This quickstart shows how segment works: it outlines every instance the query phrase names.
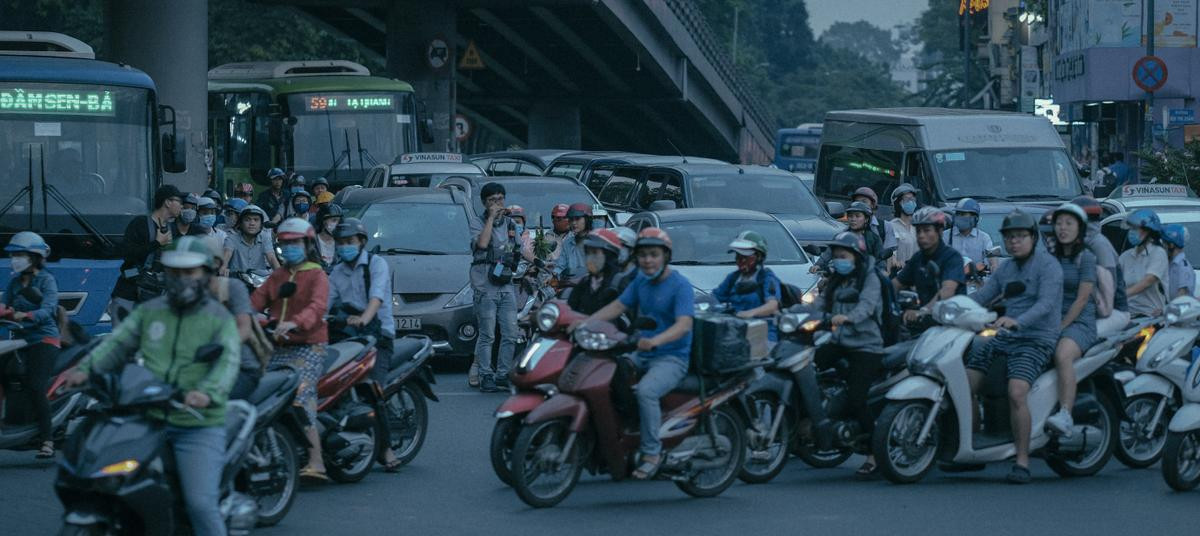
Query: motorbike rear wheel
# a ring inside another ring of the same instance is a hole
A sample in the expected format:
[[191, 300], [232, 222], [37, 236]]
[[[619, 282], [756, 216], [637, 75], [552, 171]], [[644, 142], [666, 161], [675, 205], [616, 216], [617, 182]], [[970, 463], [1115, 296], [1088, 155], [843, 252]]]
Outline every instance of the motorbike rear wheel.
[[1132, 468], [1148, 468], [1162, 458], [1167, 436], [1167, 427], [1171, 413], [1169, 408], [1164, 412], [1154, 430], [1147, 430], [1163, 397], [1156, 394], [1144, 394], [1129, 399], [1125, 405], [1126, 414], [1130, 416], [1131, 420], [1120, 420], [1119, 438], [1114, 454], [1125, 466]]
[[568, 428], [568, 420], [551, 420], [522, 427], [514, 446], [512, 456], [513, 487], [523, 502], [535, 508], [543, 508], [555, 506], [569, 495], [579, 480], [583, 464], [580, 437], [568, 447], [568, 441], [572, 434]]
[[1112, 403], [1104, 396], [1095, 397], [1099, 411], [1091, 415], [1076, 419], [1076, 423], [1090, 425], [1100, 430], [1100, 440], [1097, 446], [1080, 455], [1064, 456], [1060, 454], [1052, 454], [1046, 457], [1047, 465], [1057, 474], [1062, 477], [1092, 476], [1100, 471], [1112, 457], [1115, 446], [1119, 441], [1119, 419]]
[[889, 481], [899, 484], [915, 483], [920, 480], [932, 469], [940, 447], [940, 434], [936, 418], [923, 444], [917, 444], [921, 429], [934, 408], [929, 400], [906, 400], [889, 403], [883, 410], [875, 425], [875, 431], [872, 436], [872, 451], [879, 469]]
[[390, 446], [402, 465], [408, 464], [419, 454], [428, 432], [429, 420], [427, 402], [423, 392], [416, 386], [411, 383], [406, 383], [387, 400], [389, 439], [386, 443]]
[[296, 453], [296, 445], [290, 433], [276, 424], [263, 430], [255, 439], [251, 449], [253, 455], [267, 461], [267, 466], [258, 468], [244, 467], [243, 472], [255, 469], [267, 471], [275, 478], [281, 477], [286, 479], [279, 493], [268, 496], [260, 496], [250, 493], [258, 506], [258, 515], [257, 526], [274, 526], [285, 517], [294, 502], [298, 481], [298, 465]]
[[512, 466], [512, 455], [516, 439], [521, 430], [520, 415], [496, 420], [490, 443], [490, 457], [493, 469], [498, 478], [507, 486], [513, 486]]
[[724, 407], [719, 407], [711, 412], [711, 419], [702, 417], [702, 423], [695, 428], [692, 435], [706, 435], [710, 433], [709, 427], [715, 425], [715, 429], [710, 432], [728, 440], [729, 448], [727, 452], [716, 449], [723, 462], [720, 466], [695, 472], [685, 481], [676, 481], [676, 486], [692, 497], [713, 497], [719, 495], [734, 482], [744, 465], [746, 451], [745, 438], [746, 425], [738, 413]]
[[786, 464], [789, 454], [789, 441], [792, 433], [790, 415], [784, 414], [777, 431], [772, 437], [767, 437], [771, 429], [779, 407], [778, 398], [771, 393], [754, 393], [747, 401], [750, 407], [752, 423], [747, 423], [745, 440], [746, 448], [745, 461], [737, 477], [744, 482], [753, 484], [769, 482], [778, 475]]
[[[853, 451], [845, 448], [835, 448], [825, 451], [818, 451], [811, 434], [798, 433], [794, 432], [790, 445], [790, 453], [796, 456], [806, 464], [814, 468], [825, 469], [839, 467], [853, 455]], [[812, 425], [806, 420], [799, 425], [800, 430]]]
[[1170, 487], [1177, 491], [1188, 491], [1196, 488], [1200, 481], [1200, 430], [1193, 430], [1186, 432], [1172, 432], [1168, 433], [1163, 452], [1162, 472], [1165, 480]]

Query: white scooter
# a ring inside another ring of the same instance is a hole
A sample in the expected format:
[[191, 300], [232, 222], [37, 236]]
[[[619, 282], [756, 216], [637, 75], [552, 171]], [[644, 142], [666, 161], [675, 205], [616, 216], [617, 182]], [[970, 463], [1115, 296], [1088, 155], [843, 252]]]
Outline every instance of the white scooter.
[[[1120, 425], [1120, 437], [1115, 454], [1122, 463], [1133, 468], [1145, 468], [1151, 466], [1161, 458], [1167, 435], [1167, 425], [1182, 403], [1181, 393], [1191, 360], [1194, 343], [1200, 335], [1200, 302], [1192, 296], [1175, 298], [1166, 309], [1165, 327], [1155, 332], [1137, 362], [1135, 377], [1124, 383], [1124, 392], [1126, 397], [1125, 416]], [[1117, 373], [1118, 380], [1130, 373]]]
[[[875, 458], [883, 474], [894, 483], [914, 483], [925, 477], [938, 459], [963, 466], [1008, 460], [1016, 454], [1008, 414], [1007, 392], [1001, 388], [988, 399], [986, 386], [980, 396], [983, 401], [983, 432], [973, 433], [974, 405], [964, 358], [973, 342], [979, 344], [996, 332], [987, 328], [998, 316], [966, 296], [957, 296], [934, 305], [933, 316], [940, 325], [925, 331], [908, 357], [908, 366], [913, 375], [893, 387], [886, 395], [889, 401], [878, 418], [872, 440]], [[1046, 420], [1057, 407], [1057, 374], [1053, 367], [1041, 374], [1029, 391], [1028, 402], [1032, 420], [1030, 450], [1044, 456], [1052, 469], [1062, 476], [1087, 476], [1099, 471], [1111, 456], [1119, 422], [1115, 403], [1120, 397], [1119, 387], [1109, 373], [1096, 374], [1129, 344], [1136, 344], [1141, 325], [1136, 323], [1116, 333], [1102, 334], [1099, 342], [1074, 363], [1079, 392], [1073, 412], [1075, 424], [1072, 434], [1062, 438], [1045, 431]], [[1010, 283], [1002, 295], [1006, 298], [1020, 294], [1026, 289], [1022, 283]], [[994, 361], [1002, 370], [1003, 358]]]
[[1184, 404], [1174, 415], [1170, 421], [1163, 451], [1162, 468], [1164, 478], [1170, 487], [1179, 491], [1191, 490], [1200, 484], [1200, 358], [1191, 362], [1181, 387]]

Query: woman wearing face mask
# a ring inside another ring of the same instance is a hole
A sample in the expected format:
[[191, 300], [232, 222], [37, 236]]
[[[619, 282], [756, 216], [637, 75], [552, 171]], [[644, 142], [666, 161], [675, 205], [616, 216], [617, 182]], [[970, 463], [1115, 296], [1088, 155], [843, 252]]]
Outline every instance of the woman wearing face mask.
[[[43, 268], [51, 249], [41, 236], [33, 232], [26, 231], [15, 234], [5, 249], [11, 256], [12, 277], [3, 296], [3, 304], [12, 309], [11, 319], [22, 324], [24, 328], [21, 334], [28, 345], [20, 351], [26, 365], [25, 381], [32, 396], [33, 410], [42, 444], [36, 455], [37, 459], [48, 459], [54, 456], [50, 409], [46, 394], [60, 345], [57, 317], [58, 295], [56, 279]], [[0, 368], [0, 373], [8, 368], [6, 360]], [[7, 358], [12, 359], [16, 354], [9, 353]], [[33, 294], [25, 289], [37, 290]], [[36, 295], [40, 292], [40, 302]]]
[[330, 203], [321, 206], [315, 218], [314, 226], [317, 230], [317, 246], [323, 264], [328, 268], [332, 267], [336, 260], [336, 242], [334, 233], [343, 216], [342, 208], [337, 204]]
[[1156, 316], [1162, 314], [1166, 303], [1164, 287], [1166, 285], [1169, 266], [1166, 252], [1159, 242], [1162, 225], [1157, 214], [1150, 209], [1139, 209], [1130, 214], [1124, 223], [1128, 229], [1127, 240], [1131, 247], [1120, 255], [1119, 262], [1127, 284], [1128, 312], [1133, 316]]
[[912, 223], [912, 216], [919, 207], [916, 188], [909, 184], [901, 184], [890, 194], [895, 216], [889, 223], [888, 228], [894, 236], [896, 243], [896, 250], [893, 255], [888, 261], [889, 270], [893, 272], [900, 270], [904, 265], [918, 250], [916, 235], [916, 230]]
[[305, 219], [309, 219], [309, 210], [312, 204], [312, 196], [306, 191], [301, 189], [292, 193], [289, 202], [291, 208], [290, 217], [295, 217]]
[[174, 236], [178, 237], [183, 236], [203, 236], [208, 233], [207, 229], [203, 229], [198, 223], [198, 207], [200, 203], [200, 197], [194, 194], [188, 194], [182, 203], [182, 208], [179, 216], [174, 222]]
[[[316, 232], [306, 220], [299, 218], [289, 218], [280, 224], [276, 232], [284, 265], [274, 271], [263, 285], [250, 296], [254, 311], [268, 310], [270, 318], [278, 322], [274, 332], [276, 347], [269, 368], [279, 366], [291, 366], [299, 372], [301, 380], [296, 403], [304, 408], [308, 418], [309, 464], [300, 471], [300, 476], [311, 481], [327, 482], [316, 425], [317, 385], [322, 369], [325, 352], [324, 347], [328, 341], [327, 324], [324, 317], [328, 309], [329, 280], [321, 265], [316, 243]], [[291, 283], [295, 290], [290, 296], [282, 296], [280, 291], [286, 283]]]
[[568, 304], [575, 312], [590, 315], [612, 302], [619, 296], [616, 278], [618, 271], [618, 258], [622, 248], [620, 240], [614, 231], [606, 229], [590, 231], [584, 242], [585, 264], [588, 275], [576, 284], [568, 298]]
[[[780, 281], [770, 269], [763, 266], [767, 253], [767, 245], [765, 240], [759, 233], [752, 231], [743, 231], [729, 244], [730, 252], [734, 253], [737, 269], [728, 275], [713, 292], [713, 296], [719, 303], [730, 304], [739, 318], [752, 318], [771, 317], [778, 312], [782, 297], [782, 286]], [[755, 290], [740, 294], [736, 287], [743, 282], [754, 282]], [[773, 342], [777, 341], [777, 334], [773, 320], [769, 320], [769, 340]]]
[[[835, 237], [831, 248], [830, 273], [826, 289], [822, 294], [822, 310], [831, 317], [832, 338], [830, 343], [820, 347], [815, 354], [815, 362], [820, 370], [829, 370], [844, 358], [850, 365], [844, 372], [850, 404], [860, 426], [859, 433], [869, 436], [873, 427], [873, 418], [867, 404], [868, 388], [881, 376], [882, 330], [881, 326], [882, 306], [880, 281], [874, 272], [874, 259], [868, 253], [866, 244], [861, 235], [851, 232], [843, 232]], [[859, 477], [868, 477], [876, 472], [875, 460], [870, 456], [857, 472]]]

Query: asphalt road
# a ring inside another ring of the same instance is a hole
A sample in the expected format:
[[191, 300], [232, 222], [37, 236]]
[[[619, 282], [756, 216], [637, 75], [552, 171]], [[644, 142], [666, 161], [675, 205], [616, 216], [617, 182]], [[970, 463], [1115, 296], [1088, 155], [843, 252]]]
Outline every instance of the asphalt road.
[[[1034, 534], [1182, 534], [1195, 531], [1195, 513], [1200, 510], [1200, 493], [1170, 493], [1157, 468], [1130, 471], [1114, 460], [1098, 476], [1067, 481], [1056, 476], [1040, 461], [1034, 460], [1034, 483], [1019, 488], [1002, 482], [1008, 466], [996, 465], [984, 472], [966, 475], [935, 473], [919, 484], [899, 487], [883, 481], [859, 482], [851, 474], [861, 460], [852, 458], [843, 468], [812, 470], [794, 458], [773, 483], [754, 486], [738, 483], [715, 499], [692, 499], [667, 482], [611, 482], [607, 478], [587, 477], [559, 507], [540, 511], [528, 508], [492, 474], [487, 452], [493, 410], [505, 397], [501, 394], [485, 395], [467, 390], [463, 374], [442, 374], [437, 387], [443, 402], [431, 405], [432, 430], [421, 454], [398, 475], [377, 471], [358, 484], [328, 486], [302, 492], [287, 518], [278, 526], [255, 534], [535, 534], [562, 531], [572, 534], [823, 534]], [[33, 461], [31, 452], [4, 452], [0, 454], [0, 535], [54, 534], [57, 530], [62, 510], [52, 491], [53, 464]]]

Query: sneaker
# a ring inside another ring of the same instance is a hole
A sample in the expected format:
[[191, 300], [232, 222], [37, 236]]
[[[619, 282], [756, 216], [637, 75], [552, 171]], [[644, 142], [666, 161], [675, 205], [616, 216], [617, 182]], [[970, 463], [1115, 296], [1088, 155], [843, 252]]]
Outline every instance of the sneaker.
[[1060, 408], [1059, 411], [1049, 417], [1046, 422], [1046, 426], [1053, 431], [1064, 437], [1068, 437], [1072, 436], [1074, 423], [1070, 412]]
[[503, 375], [495, 375], [495, 382], [497, 390], [501, 391], [505, 391], [509, 390], [510, 383], [507, 374]]
[[471, 388], [479, 388], [480, 384], [479, 367], [477, 363], [472, 363], [468, 373], [468, 386]]
[[485, 393], [493, 393], [498, 391], [495, 380], [491, 375], [490, 375], [480, 377], [480, 390]]

